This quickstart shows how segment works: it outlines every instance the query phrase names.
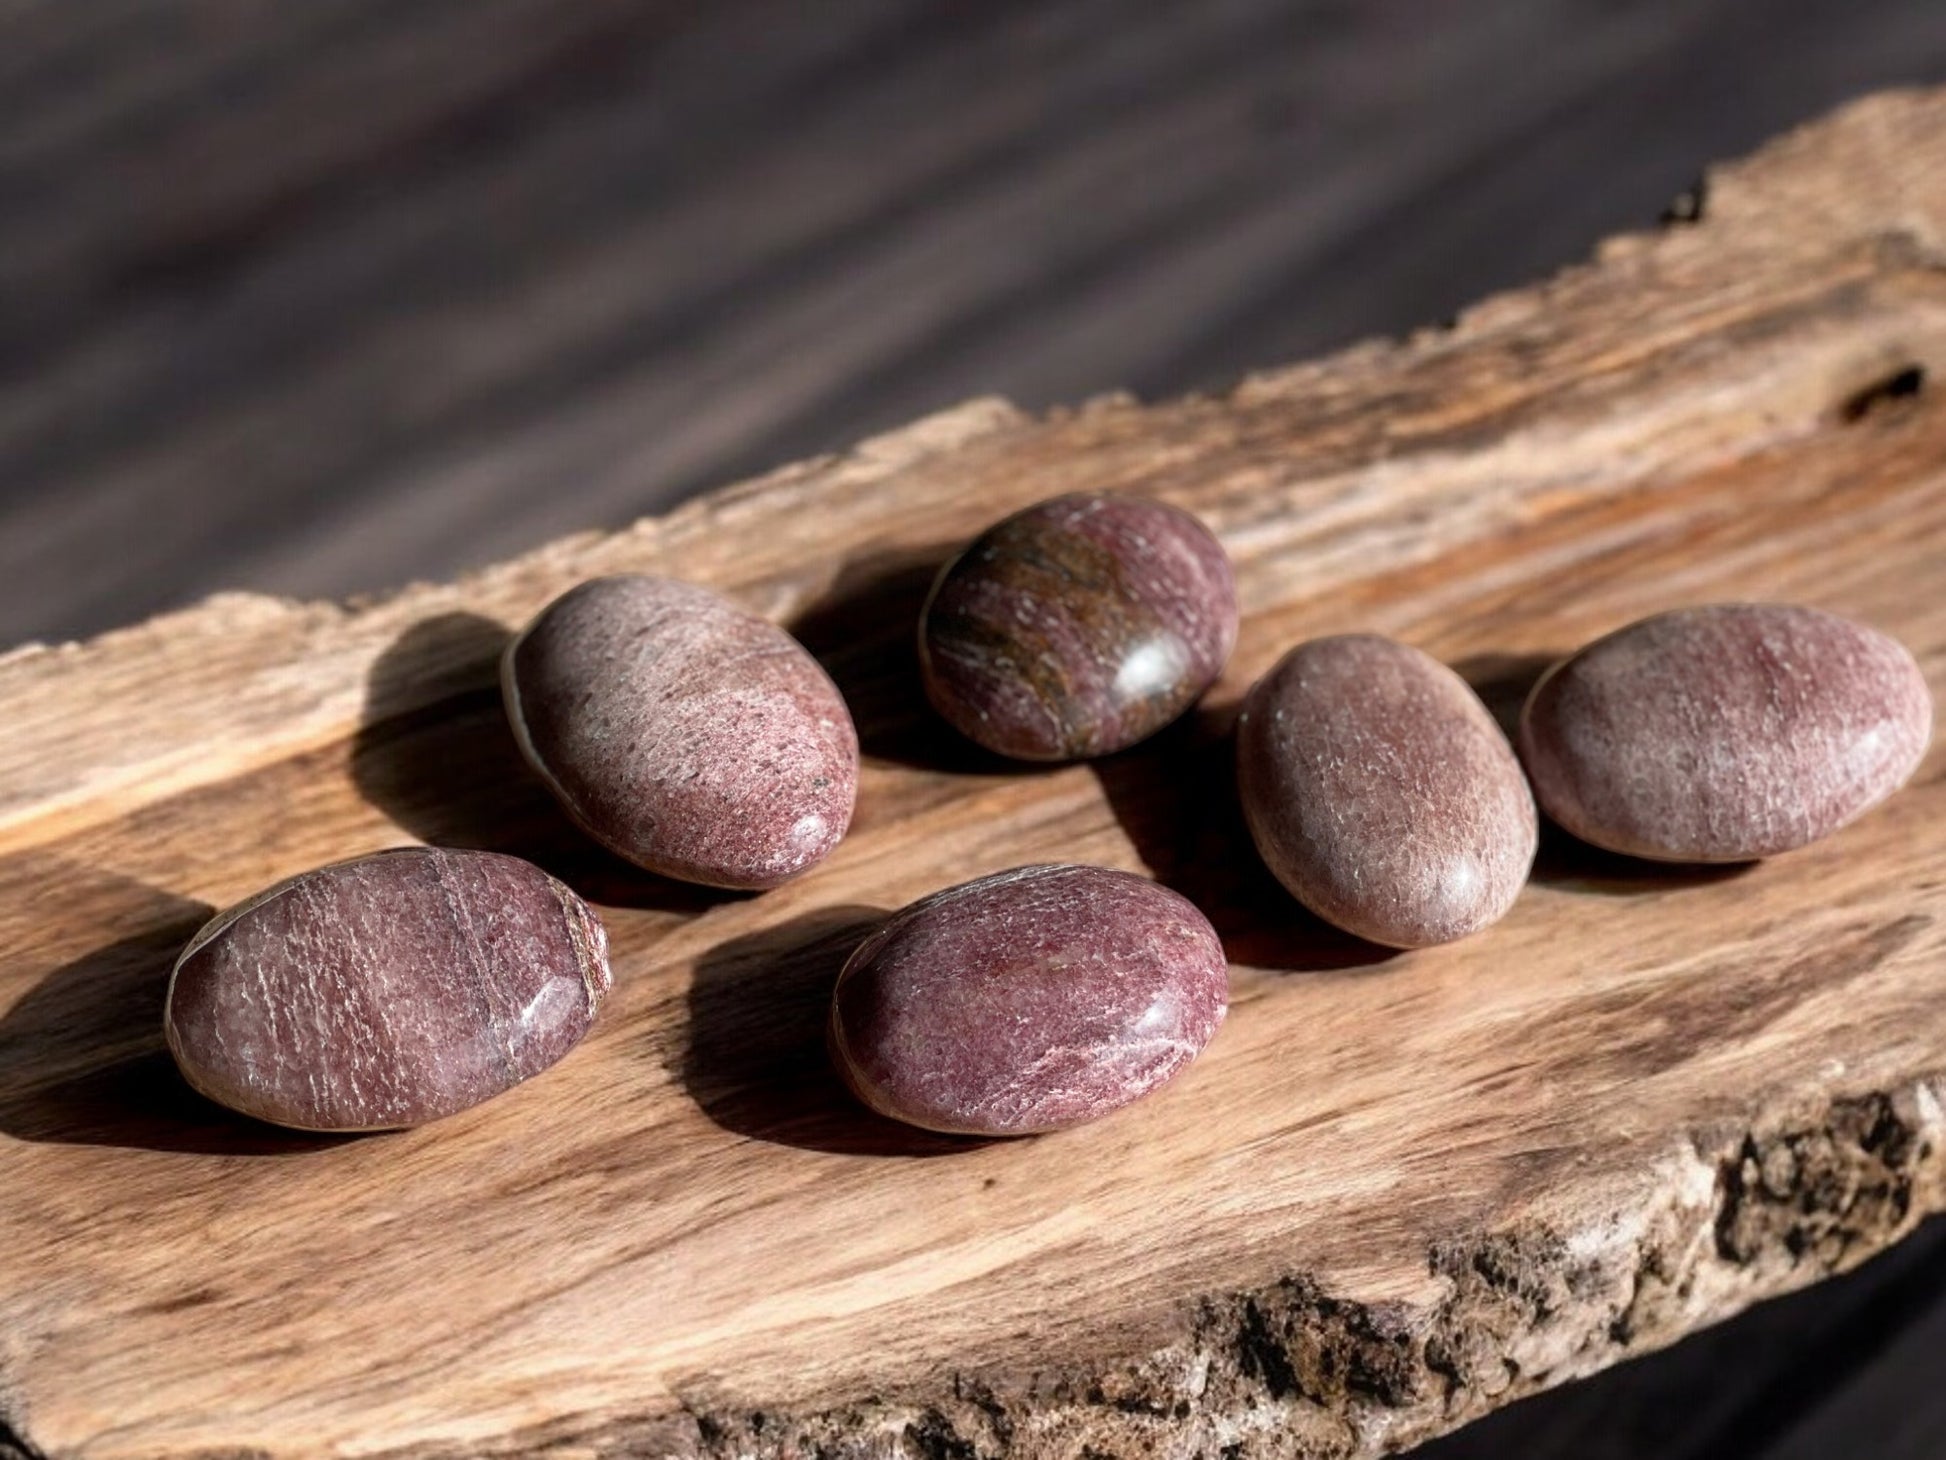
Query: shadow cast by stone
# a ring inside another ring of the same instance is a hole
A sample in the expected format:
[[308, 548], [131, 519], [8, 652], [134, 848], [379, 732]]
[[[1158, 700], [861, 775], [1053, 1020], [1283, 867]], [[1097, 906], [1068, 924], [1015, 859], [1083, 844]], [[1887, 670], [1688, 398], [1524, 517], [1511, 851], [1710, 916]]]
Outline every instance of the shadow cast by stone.
[[1515, 741], [1520, 714], [1535, 685], [1551, 666], [1568, 655], [1566, 650], [1559, 653], [1513, 655], [1492, 653], [1469, 656], [1456, 661], [1449, 667], [1467, 683], [1486, 706], [1510, 743]]
[[31, 1141], [212, 1154], [290, 1154], [337, 1143], [346, 1137], [288, 1131], [239, 1116], [201, 1097], [184, 1082], [165, 1046], [163, 1018], [170, 967], [184, 944], [215, 910], [200, 902], [151, 891], [143, 928], [52, 970], [0, 1017], [0, 1133]]
[[824, 667], [843, 694], [858, 730], [864, 757], [923, 769], [975, 774], [1032, 774], [1036, 766], [1007, 760], [966, 740], [940, 719], [926, 698], [919, 667], [917, 637], [920, 614], [935, 578], [961, 545], [951, 543], [901, 552], [864, 554], [847, 560], [827, 595], [785, 626]]
[[409, 629], [375, 661], [368, 677], [365, 714], [351, 752], [351, 775], [361, 794], [411, 835], [432, 845], [514, 854], [539, 865], [595, 903], [693, 913], [743, 895], [679, 883], [640, 869], [608, 852], [577, 828], [527, 764], [506, 721], [498, 684], [498, 661], [512, 635], [505, 627], [474, 614], [453, 613], [426, 619]]
[[1377, 966], [1397, 956], [1397, 951], [1355, 937], [1321, 920], [1301, 906], [1262, 864], [1244, 819], [1235, 784], [1233, 728], [1238, 706], [1203, 706], [1144, 744], [1091, 764], [1112, 810], [1153, 877], [1193, 901], [1212, 922], [1232, 963], [1290, 972], [1320, 972]]
[[[1533, 882], [1585, 892], [1622, 895], [1719, 882], [1748, 872], [1756, 863], [1703, 864], [1665, 863], [1609, 852], [1582, 841], [1548, 820], [1543, 812], [1537, 856], [1529, 879]], [[1511, 741], [1515, 738], [1522, 708], [1538, 680], [1567, 653], [1532, 655], [1481, 655], [1459, 660], [1451, 667], [1474, 688]]]
[[883, 909], [841, 904], [721, 943], [697, 961], [689, 996], [687, 1037], [677, 1045], [680, 1081], [712, 1121], [737, 1134], [782, 1145], [850, 1154], [886, 1156], [932, 1156], [970, 1149], [980, 1142], [915, 1129], [879, 1116], [858, 1102], [831, 1066], [825, 1041], [832, 989], [846, 959], [862, 938], [888, 915]]
[[1760, 865], [1757, 861], [1726, 863], [1669, 863], [1634, 857], [1598, 848], [1577, 838], [1543, 817], [1538, 851], [1530, 879], [1536, 883], [1581, 892], [1620, 896], [1715, 884], [1745, 875]]

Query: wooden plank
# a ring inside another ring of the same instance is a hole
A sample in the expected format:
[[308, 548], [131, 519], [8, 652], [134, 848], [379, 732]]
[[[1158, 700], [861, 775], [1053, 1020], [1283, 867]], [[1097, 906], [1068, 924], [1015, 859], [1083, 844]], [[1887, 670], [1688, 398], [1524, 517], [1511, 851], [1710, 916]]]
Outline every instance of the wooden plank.
[[[1305, 921], [1258, 871], [1227, 804], [1224, 713], [1286, 644], [1316, 631], [1373, 628], [1425, 645], [1505, 701], [1541, 659], [1652, 608], [1725, 597], [1803, 598], [1890, 628], [1946, 686], [1946, 417], [1923, 382], [1946, 365], [1946, 95], [1901, 94], [1865, 103], [1713, 177], [1702, 222], [1610, 244], [1596, 264], [1472, 310], [1454, 328], [1255, 378], [1226, 396], [1144, 407], [1116, 399], [1039, 419], [980, 403], [611, 535], [575, 538], [465, 580], [352, 610], [234, 597], [73, 648], [21, 650], [0, 663], [14, 725], [0, 752], [0, 1171], [0, 1393], [12, 1431], [46, 1455], [637, 1453], [1364, 1454], [1403, 1444], [1857, 1262], [1944, 1204], [1945, 755], [1889, 806], [1824, 845], [1748, 870], [1692, 876], [1549, 845], [1529, 894], [1487, 937], [1386, 959]], [[333, 1143], [248, 1128], [186, 1098], [159, 1053], [157, 1002], [169, 954], [205, 911], [299, 867], [412, 837], [521, 850], [562, 871], [609, 910], [618, 996], [584, 1050], [505, 1100], [419, 1133]], [[824, 984], [869, 918], [947, 881], [1046, 857], [1150, 869], [1209, 909], [1235, 962], [1236, 1012], [1207, 1056], [1171, 1091], [1093, 1129], [970, 1149], [866, 1121], [824, 1073], [817, 1035]], [[854, 835], [813, 877], [760, 898], [720, 898], [636, 878], [582, 846], [518, 770], [491, 696], [491, 660], [509, 625], [579, 576], [625, 567], [711, 582], [798, 629], [852, 698], [868, 755]], [[931, 566], [999, 511], [1075, 486], [1140, 489], [1201, 512], [1236, 557], [1247, 623], [1207, 713], [1152, 746], [1104, 764], [1011, 776], [969, 757], [925, 715], [910, 672], [910, 621]]]

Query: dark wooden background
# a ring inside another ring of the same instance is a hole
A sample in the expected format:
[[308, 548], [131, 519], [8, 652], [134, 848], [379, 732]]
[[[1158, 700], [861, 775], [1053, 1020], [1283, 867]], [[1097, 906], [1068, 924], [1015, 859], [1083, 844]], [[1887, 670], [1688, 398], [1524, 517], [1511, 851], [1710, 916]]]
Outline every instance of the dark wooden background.
[[[1120, 388], [1151, 396], [1221, 386], [1244, 371], [1413, 327], [1583, 256], [1603, 234], [1648, 224], [1707, 164], [1877, 86], [1946, 79], [1943, 0], [1195, 0], [696, 0], [333, 0], [329, 3], [16, 0], [0, 4], [0, 643], [86, 634], [229, 587], [336, 596], [447, 575], [580, 527], [618, 524], [691, 494], [985, 392], [1040, 406]], [[1511, 1455], [1604, 1460], [1946, 1456], [1946, 1235], [1930, 1231], [1852, 1279], [1773, 1305], [1661, 1355], [1517, 1407], [1419, 1453], [1432, 1460]]]

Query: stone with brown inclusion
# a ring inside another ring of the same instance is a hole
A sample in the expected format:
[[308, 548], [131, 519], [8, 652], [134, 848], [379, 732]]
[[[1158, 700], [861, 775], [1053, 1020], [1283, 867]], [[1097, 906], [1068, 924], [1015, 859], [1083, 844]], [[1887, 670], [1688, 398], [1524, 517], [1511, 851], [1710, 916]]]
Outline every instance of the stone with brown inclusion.
[[1079, 494], [1052, 499], [1015, 514], [991, 528], [943, 570], [922, 613], [921, 667], [929, 697], [943, 717], [971, 739], [1000, 754], [1027, 760], [1054, 761], [1103, 755], [1141, 741], [1183, 714], [1219, 675], [1235, 643], [1239, 613], [1233, 572], [1221, 545], [1195, 517], [1165, 504], [1123, 496]]
[[1270, 870], [1306, 906], [1338, 927], [1387, 946], [1417, 947], [1446, 942], [1482, 929], [1506, 913], [1526, 880], [1537, 846], [1537, 814], [1515, 754], [1484, 704], [1458, 675], [1420, 650], [1371, 634], [1317, 639], [1295, 648], [1251, 690], [1238, 723], [1237, 761], [1240, 798], [1254, 841]]
[[1833, 832], [1894, 792], [1918, 767], [1929, 743], [1933, 711], [1929, 689], [1911, 654], [1895, 640], [1870, 628], [1811, 608], [1773, 604], [1728, 604], [1668, 611], [1616, 631], [1554, 667], [1532, 691], [1520, 724], [1520, 752], [1543, 810], [1573, 835], [1612, 851], [1661, 860], [1711, 862], [1748, 860], [1797, 848]]
[[847, 962], [834, 993], [829, 1037], [834, 1063], [864, 1103], [895, 1120], [942, 1132], [991, 1136], [1023, 1135], [1073, 1126], [1108, 1113], [1155, 1089], [1187, 1066], [1213, 1036], [1227, 1009], [1227, 961], [1209, 921], [1187, 899], [1145, 878], [1092, 866], [1039, 865], [994, 874], [932, 895], [900, 911], [862, 943]]
[[582, 584], [554, 601], [512, 645], [503, 660], [502, 681], [508, 715], [524, 753], [576, 823], [611, 850], [646, 869], [677, 879], [725, 888], [762, 889], [784, 882], [825, 857], [846, 833], [854, 807], [860, 754], [856, 731], [842, 695], [815, 659], [785, 631], [702, 587], [664, 578], [636, 575], [601, 578]]
[[323, 1132], [412, 1127], [475, 1105], [552, 1066], [583, 1038], [610, 985], [605, 933], [596, 915], [567, 887], [520, 858], [482, 852], [408, 847], [331, 865], [286, 880], [213, 918], [187, 945], [172, 973], [165, 1016], [166, 1039], [185, 1078], [202, 1094], [237, 1111], [280, 1125]]

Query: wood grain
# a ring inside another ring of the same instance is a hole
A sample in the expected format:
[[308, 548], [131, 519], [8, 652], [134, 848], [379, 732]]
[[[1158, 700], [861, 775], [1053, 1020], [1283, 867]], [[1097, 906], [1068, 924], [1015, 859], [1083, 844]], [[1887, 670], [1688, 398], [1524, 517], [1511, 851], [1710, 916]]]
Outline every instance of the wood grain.
[[[1896, 632], [1946, 688], [1946, 418], [1926, 383], [1946, 362], [1946, 95], [1871, 100], [1712, 177], [1701, 222], [1608, 244], [1597, 263], [1469, 311], [1453, 328], [1254, 378], [1227, 395], [1145, 407], [1114, 399], [1042, 418], [980, 402], [613, 534], [574, 538], [462, 581], [350, 610], [234, 596], [72, 648], [20, 650], [0, 663], [14, 728], [0, 749], [0, 920], [14, 954], [0, 976], [0, 1394], [11, 1430], [43, 1455], [658, 1453], [1352, 1455], [1396, 1447], [1855, 1263], [1946, 1203], [1944, 753], [1894, 802], [1825, 844], [1751, 869], [1685, 875], [1551, 843], [1523, 900], [1488, 936], [1392, 958], [1305, 921], [1256, 868], [1229, 797], [1225, 717], [1252, 678], [1300, 636], [1360, 628], [1399, 635], [1454, 663], [1504, 705], [1544, 658], [1650, 609], [1731, 596], [1805, 599]], [[605, 905], [615, 941], [615, 1002], [585, 1047], [544, 1079], [434, 1128], [380, 1139], [302, 1140], [233, 1121], [183, 1094], [158, 1049], [161, 974], [205, 910], [309, 864], [412, 838], [525, 852]], [[874, 1124], [841, 1097], [817, 1049], [823, 992], [847, 946], [878, 913], [952, 880], [1047, 857], [1150, 870], [1209, 911], [1234, 962], [1236, 1011], [1203, 1060], [1172, 1089], [1098, 1127], [974, 1148]], [[849, 695], [868, 754], [853, 836], [811, 877], [754, 900], [653, 884], [589, 850], [520, 771], [489, 686], [506, 629], [575, 578], [620, 568], [681, 573], [794, 626]], [[1196, 510], [1236, 558], [1246, 617], [1238, 653], [1203, 715], [1149, 747], [1095, 766], [1002, 774], [929, 720], [911, 673], [910, 623], [927, 575], [948, 549], [1005, 509], [1073, 488], [1133, 488]]]

